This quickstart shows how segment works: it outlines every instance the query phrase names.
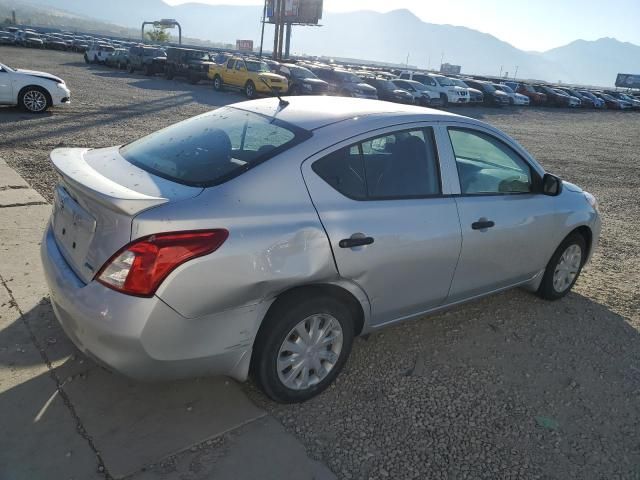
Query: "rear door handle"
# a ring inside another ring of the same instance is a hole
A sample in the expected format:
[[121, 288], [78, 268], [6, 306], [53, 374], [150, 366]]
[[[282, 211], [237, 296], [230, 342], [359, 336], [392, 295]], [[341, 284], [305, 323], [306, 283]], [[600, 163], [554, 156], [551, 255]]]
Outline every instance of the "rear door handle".
[[494, 226], [495, 222], [482, 218], [477, 221], [471, 224], [473, 230], [481, 230], [490, 228]]
[[374, 243], [374, 239], [371, 237], [360, 236], [356, 237], [352, 237], [347, 239], [343, 239], [339, 241], [339, 246], [342, 248], [351, 248], [361, 246], [369, 245]]

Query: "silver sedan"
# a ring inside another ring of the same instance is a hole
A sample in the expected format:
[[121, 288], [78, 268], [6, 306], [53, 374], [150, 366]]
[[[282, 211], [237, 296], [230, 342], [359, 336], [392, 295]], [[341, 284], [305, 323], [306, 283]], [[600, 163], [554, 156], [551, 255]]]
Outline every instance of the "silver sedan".
[[354, 337], [512, 287], [523, 286], [551, 301], [568, 293], [597, 244], [601, 228], [595, 197], [547, 172], [519, 144], [500, 131], [479, 121], [438, 111], [368, 100], [309, 96], [281, 100], [270, 98], [228, 106], [187, 120], [123, 146], [97, 149], [56, 149], [50, 155], [59, 177], [52, 216], [42, 244], [42, 258], [56, 316], [78, 348], [107, 367], [141, 380], [219, 374], [245, 381], [250, 371], [267, 395], [280, 402], [303, 401], [321, 392], [336, 378], [348, 358]]

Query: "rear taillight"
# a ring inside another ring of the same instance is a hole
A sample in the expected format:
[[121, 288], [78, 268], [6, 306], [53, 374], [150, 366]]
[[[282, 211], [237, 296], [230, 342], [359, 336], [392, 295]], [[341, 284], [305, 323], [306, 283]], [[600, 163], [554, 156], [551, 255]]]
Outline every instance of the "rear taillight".
[[136, 240], [117, 252], [102, 268], [96, 276], [97, 281], [110, 288], [126, 294], [141, 296], [152, 296], [165, 278], [178, 266], [192, 259], [209, 254], [217, 250], [225, 241], [228, 237], [228, 231], [223, 229], [166, 233], [156, 234]]

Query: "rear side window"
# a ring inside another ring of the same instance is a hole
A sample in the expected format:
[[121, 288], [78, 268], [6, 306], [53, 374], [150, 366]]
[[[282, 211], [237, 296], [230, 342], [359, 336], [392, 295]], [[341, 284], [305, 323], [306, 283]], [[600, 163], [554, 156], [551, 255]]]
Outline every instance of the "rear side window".
[[319, 176], [340, 193], [354, 200], [386, 200], [406, 198], [418, 198], [438, 195], [441, 191], [437, 157], [432, 128], [396, 132], [377, 137], [339, 150], [315, 162], [312, 167]]
[[277, 119], [230, 107], [225, 107], [181, 122], [147, 136], [121, 147], [120, 153], [129, 162], [151, 173], [182, 184], [205, 187], [216, 185], [232, 178], [303, 141], [311, 136], [310, 132], [288, 124]]

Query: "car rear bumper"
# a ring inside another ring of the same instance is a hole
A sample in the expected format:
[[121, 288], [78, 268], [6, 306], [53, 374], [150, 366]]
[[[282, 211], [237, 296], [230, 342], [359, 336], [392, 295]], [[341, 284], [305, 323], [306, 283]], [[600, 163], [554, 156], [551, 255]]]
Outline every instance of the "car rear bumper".
[[239, 331], [238, 324], [246, 324], [247, 319], [257, 325], [257, 308], [243, 308], [204, 318], [186, 319], [157, 297], [143, 298], [125, 295], [110, 289], [95, 281], [85, 284], [74, 273], [58, 249], [52, 230], [48, 225], [41, 247], [41, 257], [55, 315], [67, 335], [80, 350], [106, 367], [138, 380], [162, 380], [207, 375], [228, 375], [241, 380], [246, 380], [254, 335]]

